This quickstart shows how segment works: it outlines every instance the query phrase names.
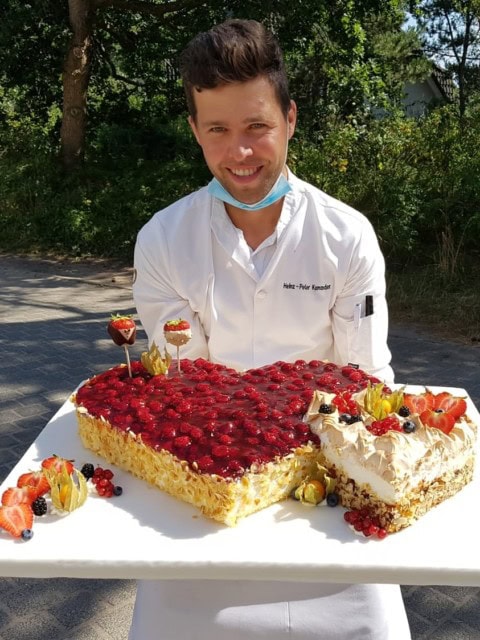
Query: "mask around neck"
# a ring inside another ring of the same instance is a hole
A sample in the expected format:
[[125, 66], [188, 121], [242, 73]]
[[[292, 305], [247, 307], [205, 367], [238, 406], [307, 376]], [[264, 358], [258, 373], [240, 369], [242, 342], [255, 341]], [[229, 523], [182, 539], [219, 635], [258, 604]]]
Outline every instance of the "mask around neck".
[[228, 204], [247, 211], [255, 211], [260, 210], [274, 203], [287, 194], [292, 188], [282, 172], [279, 177], [267, 195], [263, 199], [256, 203], [252, 204], [243, 203], [233, 197], [221, 184], [216, 178], [212, 179], [207, 188], [209, 194]]

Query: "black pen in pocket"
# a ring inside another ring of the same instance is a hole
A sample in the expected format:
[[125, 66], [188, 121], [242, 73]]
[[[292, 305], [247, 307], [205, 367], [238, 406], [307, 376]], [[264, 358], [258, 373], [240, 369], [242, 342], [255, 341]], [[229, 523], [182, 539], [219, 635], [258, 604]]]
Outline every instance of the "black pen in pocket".
[[365, 298], [365, 311], [364, 316], [367, 317], [371, 315], [373, 315], [374, 311], [373, 302], [373, 296], [368, 294]]

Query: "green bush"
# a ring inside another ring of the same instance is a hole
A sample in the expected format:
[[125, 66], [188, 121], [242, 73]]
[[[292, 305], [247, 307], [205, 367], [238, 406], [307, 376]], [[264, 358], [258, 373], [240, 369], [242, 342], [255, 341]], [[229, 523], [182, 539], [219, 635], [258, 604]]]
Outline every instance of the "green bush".
[[[83, 170], [71, 175], [64, 174], [55, 156], [38, 147], [30, 132], [16, 131], [23, 143], [0, 158], [0, 170], [4, 178], [0, 185], [0, 197], [3, 205], [0, 209], [0, 222], [4, 230], [0, 247], [5, 250], [45, 250], [77, 255], [92, 255], [130, 258], [137, 232], [153, 213], [204, 184], [209, 176], [199, 150], [184, 122], [159, 125], [147, 137], [146, 132], [129, 131], [116, 125], [100, 127]], [[142, 137], [146, 135], [151, 151], [146, 154]]]
[[[480, 137], [480, 105], [473, 104], [462, 121], [451, 106], [438, 108], [419, 119], [407, 118], [399, 112], [380, 119], [330, 121], [324, 136], [314, 145], [299, 129], [289, 151], [289, 165], [298, 175], [365, 213], [374, 225], [391, 269], [402, 268], [409, 261], [436, 265], [447, 277], [462, 268], [464, 255], [478, 255], [477, 237], [480, 231], [480, 154], [477, 148]], [[209, 173], [184, 117], [172, 121], [151, 119], [147, 124], [101, 124], [96, 128], [89, 147], [84, 168], [75, 174], [65, 175], [51, 149], [52, 132], [56, 125], [52, 115], [52, 124], [43, 128], [28, 120], [3, 122], [0, 126], [1, 147], [0, 162], [0, 221], [3, 230], [0, 249], [49, 250], [75, 255], [95, 255], [130, 258], [137, 232], [153, 213], [209, 181]]]
[[480, 108], [473, 107], [461, 121], [453, 106], [446, 106], [433, 110], [420, 119], [407, 118], [400, 112], [381, 119], [372, 119], [359, 124], [353, 121], [332, 126], [321, 143], [316, 146], [300, 138], [291, 149], [292, 167], [302, 176], [332, 195], [347, 202], [367, 215], [376, 229], [383, 249], [391, 264], [404, 265], [408, 259], [423, 262], [432, 261], [446, 271], [454, 271], [459, 265], [463, 251], [478, 253], [476, 238], [480, 229], [480, 155], [477, 142], [480, 138]]

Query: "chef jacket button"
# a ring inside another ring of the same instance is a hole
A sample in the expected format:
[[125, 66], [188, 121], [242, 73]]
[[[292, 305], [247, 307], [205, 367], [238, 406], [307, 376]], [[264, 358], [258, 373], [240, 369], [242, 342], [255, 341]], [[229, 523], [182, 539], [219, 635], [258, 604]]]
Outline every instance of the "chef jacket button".
[[265, 298], [267, 294], [266, 291], [262, 290], [260, 290], [257, 295], [258, 297], [259, 298], [261, 299]]

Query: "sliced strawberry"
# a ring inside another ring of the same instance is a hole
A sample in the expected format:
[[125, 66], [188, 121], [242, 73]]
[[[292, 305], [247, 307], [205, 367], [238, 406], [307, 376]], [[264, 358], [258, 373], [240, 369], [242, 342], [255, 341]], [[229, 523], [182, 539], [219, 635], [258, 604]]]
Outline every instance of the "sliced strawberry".
[[26, 504], [31, 505], [34, 500], [38, 497], [35, 488], [26, 486], [21, 488], [15, 487], [7, 488], [2, 495], [1, 504], [5, 506], [11, 506], [21, 504]]
[[436, 428], [442, 431], [446, 434], [449, 434], [454, 427], [457, 419], [451, 414], [446, 412], [427, 409], [420, 414], [420, 421], [426, 426]]
[[452, 415], [457, 419], [465, 415], [467, 408], [467, 404], [464, 398], [454, 396], [448, 392], [443, 392], [435, 396], [434, 409], [440, 409]]
[[407, 406], [411, 413], [415, 413], [419, 414], [429, 409], [434, 409], [434, 395], [430, 392], [426, 392], [421, 394], [404, 394], [404, 405]]
[[17, 487], [23, 487], [27, 486], [32, 488], [36, 490], [36, 497], [40, 497], [47, 493], [50, 489], [49, 484], [45, 476], [42, 471], [37, 471], [35, 472], [30, 472], [23, 474], [18, 478], [17, 483]]
[[21, 537], [23, 530], [32, 528], [34, 515], [30, 506], [26, 504], [19, 504], [17, 505], [0, 507], [0, 528], [2, 528], [13, 536], [18, 538]]
[[55, 455], [50, 457], [43, 460], [41, 466], [45, 469], [54, 469], [57, 473], [61, 473], [65, 467], [68, 474], [72, 473], [74, 469], [73, 462]]

